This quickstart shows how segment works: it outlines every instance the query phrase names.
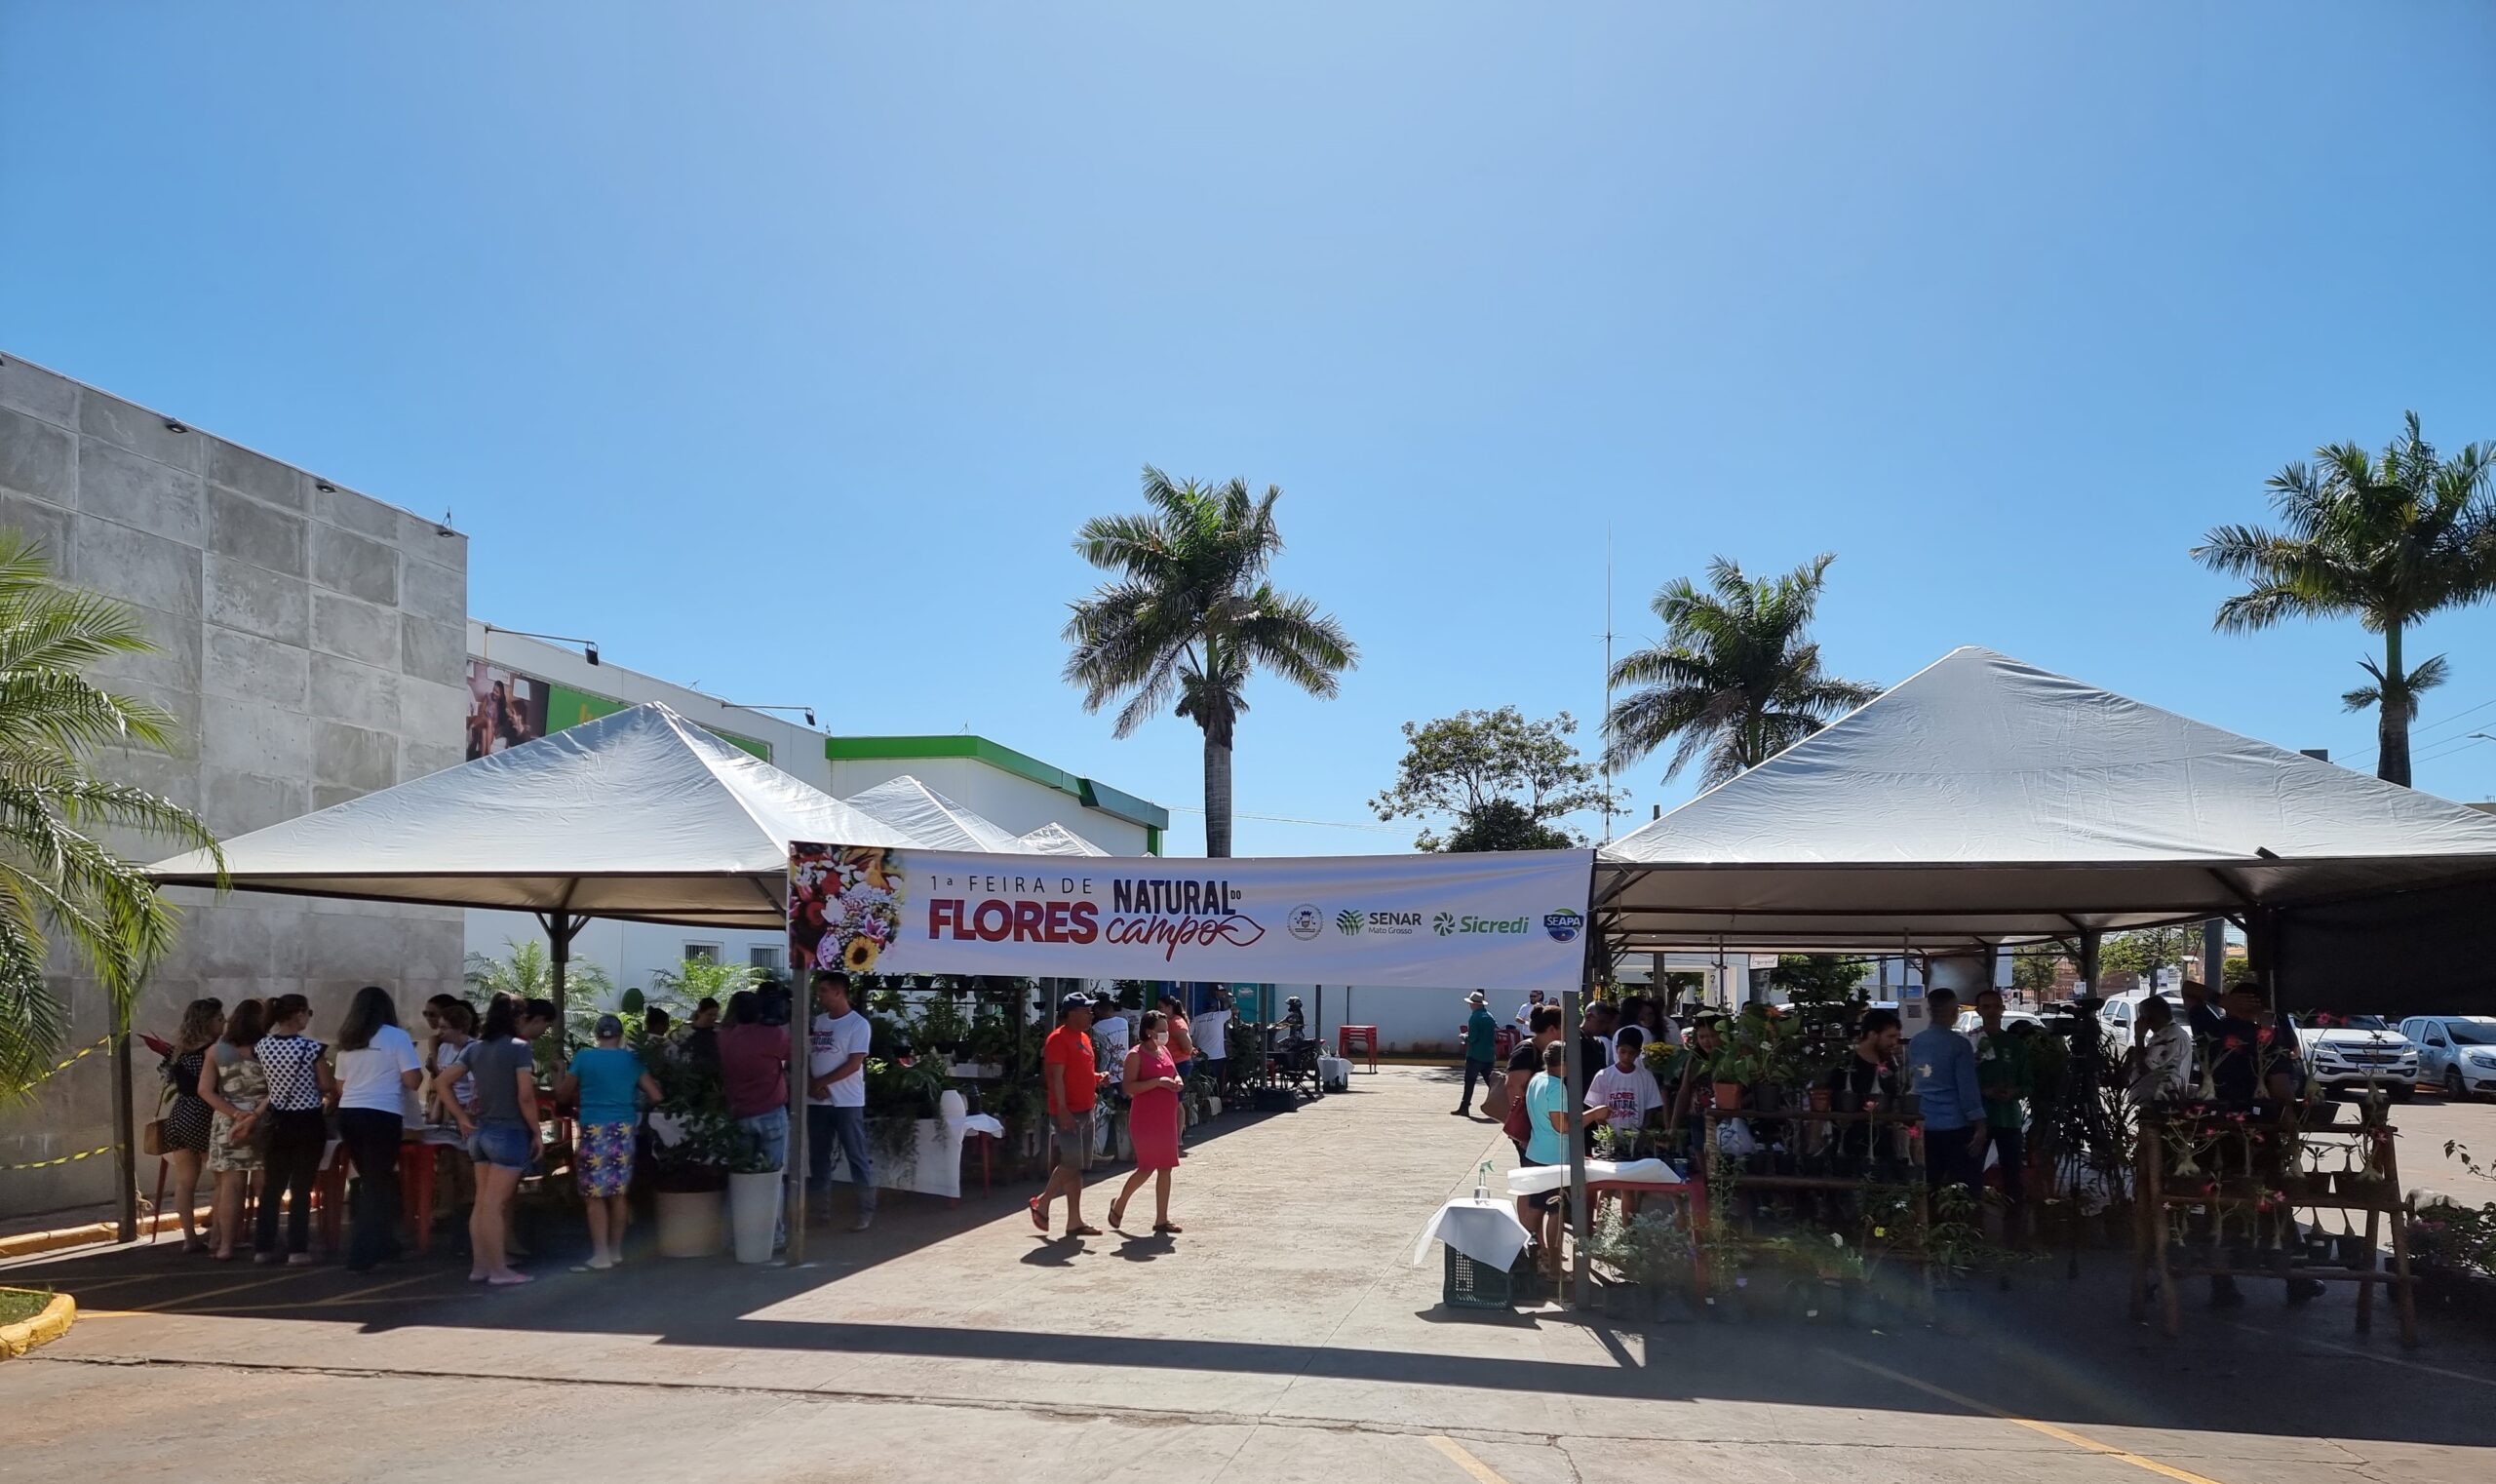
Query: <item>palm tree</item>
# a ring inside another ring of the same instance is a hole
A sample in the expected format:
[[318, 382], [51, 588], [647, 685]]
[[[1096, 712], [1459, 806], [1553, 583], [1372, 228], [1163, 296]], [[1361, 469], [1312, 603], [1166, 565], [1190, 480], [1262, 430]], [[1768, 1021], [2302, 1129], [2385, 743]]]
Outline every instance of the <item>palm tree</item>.
[[2496, 509], [2491, 509], [2490, 485], [2496, 446], [2472, 444], [2447, 460], [2423, 439], [2418, 414], [2406, 413], [2403, 433], [2376, 456], [2351, 442], [2317, 449], [2315, 464], [2291, 463], [2266, 482], [2281, 530], [2234, 524], [2213, 528], [2190, 554], [2216, 572], [2251, 579], [2248, 589], [2221, 603], [2213, 626], [2228, 633], [2265, 629], [2293, 617], [2357, 616], [2366, 631], [2384, 636], [2384, 661], [2360, 660], [2371, 683], [2343, 693], [2348, 710], [2378, 710], [2378, 777], [2405, 786], [2411, 783], [2409, 730], [2421, 693], [2443, 683], [2449, 673], [2441, 654], [2404, 669], [2403, 631], [2442, 607], [2476, 602], [2496, 588]]
[[1273, 516], [1278, 488], [1254, 497], [1243, 479], [1213, 487], [1172, 480], [1149, 465], [1143, 470], [1144, 514], [1096, 517], [1079, 528], [1074, 549], [1094, 566], [1117, 575], [1072, 605], [1064, 636], [1072, 646], [1064, 677], [1083, 689], [1087, 712], [1124, 695], [1114, 733], [1124, 738], [1175, 697], [1177, 713], [1203, 730], [1207, 855], [1227, 858], [1231, 846], [1231, 756], [1236, 718], [1248, 709], [1243, 690], [1250, 672], [1261, 665], [1321, 699], [1337, 694], [1339, 674], [1356, 665], [1356, 648], [1334, 617], [1318, 612], [1314, 601], [1275, 590], [1265, 576], [1282, 542]]
[[1668, 781], [1704, 749], [1703, 786], [1712, 787], [1739, 774], [1881, 693], [1878, 686], [1825, 676], [1816, 644], [1805, 639], [1833, 554], [1823, 554], [1778, 577], [1753, 579], [1723, 556], [1710, 561], [1705, 592], [1685, 577], [1660, 588], [1650, 606], [1666, 627], [1661, 641], [1623, 656], [1612, 669], [1612, 686], [1637, 686], [1613, 704], [1606, 719], [1607, 756], [1613, 767], [1623, 768], [1670, 741], [1679, 740], [1664, 776]]
[[[523, 940], [505, 939], [506, 956], [500, 958], [473, 952], [466, 957], [464, 979], [472, 999], [484, 1003], [499, 994], [516, 998], [554, 998], [553, 960], [547, 946], [535, 939]], [[594, 1023], [600, 1015], [613, 1012], [615, 998], [612, 978], [596, 962], [573, 958], [566, 965], [566, 1045], [592, 1042]]]
[[99, 749], [171, 750], [176, 728], [174, 717], [154, 705], [115, 694], [83, 678], [84, 669], [114, 657], [144, 654], [153, 648], [134, 609], [101, 595], [55, 584], [40, 545], [20, 532], [0, 530], [0, 1100], [22, 1096], [41, 1078], [61, 1047], [67, 1017], [46, 975], [51, 934], [64, 936], [107, 992], [118, 1033], [145, 977], [175, 943], [179, 913], [139, 870], [100, 838], [105, 831], [123, 831], [191, 849], [217, 849], [213, 834], [195, 815], [161, 797], [99, 775], [93, 755]]

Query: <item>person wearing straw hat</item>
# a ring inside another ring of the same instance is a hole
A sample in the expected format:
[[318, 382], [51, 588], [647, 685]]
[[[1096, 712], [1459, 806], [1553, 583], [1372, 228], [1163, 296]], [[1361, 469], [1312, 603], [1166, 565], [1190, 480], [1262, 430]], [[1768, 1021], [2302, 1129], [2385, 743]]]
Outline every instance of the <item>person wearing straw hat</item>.
[[1464, 1030], [1464, 1077], [1459, 1108], [1452, 1111], [1454, 1115], [1470, 1118], [1472, 1101], [1477, 1081], [1483, 1086], [1487, 1103], [1495, 1075], [1498, 1025], [1488, 1009], [1486, 995], [1477, 989], [1466, 996], [1469, 1013]]

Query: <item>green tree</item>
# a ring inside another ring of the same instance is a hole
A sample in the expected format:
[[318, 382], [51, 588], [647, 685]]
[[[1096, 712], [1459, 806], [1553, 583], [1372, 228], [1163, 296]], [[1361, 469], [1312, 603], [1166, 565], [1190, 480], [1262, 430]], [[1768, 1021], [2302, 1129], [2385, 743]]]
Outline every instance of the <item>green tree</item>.
[[2108, 935], [2101, 940], [2099, 951], [2099, 973], [2131, 972], [2142, 976], [2146, 989], [2148, 977], [2157, 970], [2184, 964], [2189, 974], [2202, 949], [2202, 928], [2196, 925], [2141, 929]]
[[1571, 740], [1577, 722], [1565, 710], [1552, 719], [1528, 722], [1516, 706], [1503, 706], [1495, 711], [1468, 710], [1424, 723], [1405, 722], [1402, 729], [1407, 745], [1395, 785], [1369, 801], [1380, 819], [1454, 817], [1454, 831], [1445, 840], [1426, 827], [1415, 841], [1420, 850], [1567, 848], [1586, 843], [1581, 834], [1552, 823], [1571, 814], [1618, 806]]
[[2040, 1001], [2053, 993], [2058, 966], [2065, 957], [2057, 947], [2014, 952], [2012, 958], [2012, 980], [2013, 988]]
[[162, 797], [101, 776], [96, 762], [103, 749], [167, 752], [176, 740], [176, 721], [158, 706], [111, 692], [83, 676], [94, 664], [153, 651], [136, 610], [102, 595], [56, 584], [40, 545], [20, 532], [0, 530], [0, 1100], [20, 1098], [45, 1076], [61, 1048], [68, 1018], [46, 971], [53, 938], [64, 938], [106, 992], [119, 1029], [147, 975], [176, 940], [178, 910], [102, 837], [111, 831], [215, 853], [215, 837], [196, 816]]
[[1842, 1001], [1854, 994], [1862, 981], [1866, 959], [1827, 954], [1800, 955], [1781, 955], [1770, 978], [1771, 984], [1787, 992], [1792, 1000]]
[[687, 958], [676, 969], [652, 970], [649, 1001], [668, 1009], [681, 1019], [705, 997], [723, 1001], [736, 993], [753, 988], [763, 976], [760, 970], [746, 964], [735, 964], [701, 958]]
[[2409, 412], [2402, 433], [2375, 456], [2352, 442], [2319, 448], [2313, 464], [2290, 463], [2266, 482], [2279, 529], [2233, 524], [2212, 528], [2190, 554], [2214, 571], [2250, 580], [2247, 589], [2219, 605], [2213, 625], [2222, 632], [2259, 631], [2292, 618], [2357, 617], [2364, 630], [2383, 636], [2383, 659], [2359, 661], [2371, 683], [2343, 693], [2347, 709], [2378, 711], [2378, 777], [2405, 786], [2411, 783], [2409, 732], [2421, 693], [2445, 682], [2449, 672], [2441, 654], [2404, 668], [2404, 630], [2443, 607], [2476, 602], [2496, 588], [2496, 510], [2491, 510], [2490, 483], [2496, 446], [2473, 444], [2446, 459], [2423, 439], [2418, 414]]
[[[506, 939], [504, 957], [473, 953], [467, 956], [464, 979], [472, 999], [481, 1005], [499, 993], [518, 998], [553, 998], [553, 961], [546, 945], [538, 941]], [[576, 958], [566, 961], [566, 1046], [591, 1042], [597, 1018], [615, 1009], [615, 993], [611, 977], [594, 961]]]
[[1318, 611], [1312, 600], [1277, 590], [1267, 581], [1268, 568], [1283, 545], [1273, 514], [1280, 490], [1271, 486], [1259, 497], [1238, 478], [1217, 487], [1176, 482], [1149, 465], [1143, 475], [1144, 514], [1096, 517], [1078, 529], [1074, 549], [1095, 566], [1116, 575], [1072, 605], [1064, 636], [1072, 647], [1064, 678], [1082, 689], [1087, 712], [1124, 696], [1113, 732], [1123, 738], [1175, 699], [1175, 713], [1202, 730], [1207, 855], [1227, 858], [1231, 850], [1231, 759], [1237, 717], [1248, 709], [1244, 691], [1250, 672], [1262, 666], [1321, 699], [1337, 694], [1339, 675], [1356, 665], [1356, 648], [1336, 619]]
[[1623, 768], [1669, 742], [1678, 742], [1664, 775], [1669, 780], [1703, 750], [1707, 755], [1701, 782], [1708, 787], [1727, 781], [1820, 728], [1827, 721], [1876, 697], [1880, 687], [1828, 676], [1822, 671], [1818, 646], [1806, 638], [1833, 555], [1823, 554], [1777, 577], [1753, 579], [1722, 556], [1710, 562], [1705, 592], [1684, 577], [1665, 584], [1650, 605], [1666, 629], [1660, 641], [1622, 657], [1612, 669], [1611, 684], [1631, 689], [1612, 705], [1605, 724], [1609, 758]]

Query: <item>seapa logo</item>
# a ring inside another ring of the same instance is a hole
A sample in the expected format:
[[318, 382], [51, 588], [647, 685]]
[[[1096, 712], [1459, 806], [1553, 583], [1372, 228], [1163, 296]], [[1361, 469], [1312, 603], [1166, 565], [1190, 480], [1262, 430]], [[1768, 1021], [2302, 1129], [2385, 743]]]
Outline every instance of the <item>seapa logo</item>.
[[1286, 921], [1287, 929], [1294, 937], [1303, 941], [1314, 940], [1323, 933], [1325, 919], [1321, 910], [1313, 904], [1304, 903], [1291, 909]]
[[1346, 936], [1357, 935], [1361, 933], [1365, 919], [1363, 914], [1355, 910], [1346, 909], [1338, 914], [1335, 921], [1339, 931]]
[[1544, 929], [1553, 940], [1564, 943], [1571, 942], [1578, 936], [1583, 924], [1583, 915], [1574, 909], [1563, 909], [1544, 914], [1542, 920]]
[[1442, 937], [1453, 935], [1456, 930], [1456, 919], [1454, 914], [1443, 911], [1434, 915], [1431, 923], [1433, 933]]

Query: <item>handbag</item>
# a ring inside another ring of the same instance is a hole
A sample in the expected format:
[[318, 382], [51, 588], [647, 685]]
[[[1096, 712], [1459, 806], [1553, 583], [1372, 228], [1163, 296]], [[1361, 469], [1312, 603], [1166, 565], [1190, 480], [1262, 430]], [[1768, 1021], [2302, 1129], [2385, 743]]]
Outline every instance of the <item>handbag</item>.
[[1495, 1073], [1484, 1097], [1483, 1110], [1486, 1116], [1504, 1124], [1510, 1101], [1504, 1073]]
[[166, 1152], [164, 1133], [166, 1120], [161, 1116], [148, 1119], [141, 1127], [140, 1151], [143, 1154], [161, 1156]]
[[[1519, 1097], [1510, 1100], [1502, 1120], [1503, 1132], [1522, 1149], [1529, 1142], [1531, 1129], [1527, 1113], [1526, 1099]], [[1504, 1090], [1505, 1077], [1503, 1074], [1502, 1086]]]

